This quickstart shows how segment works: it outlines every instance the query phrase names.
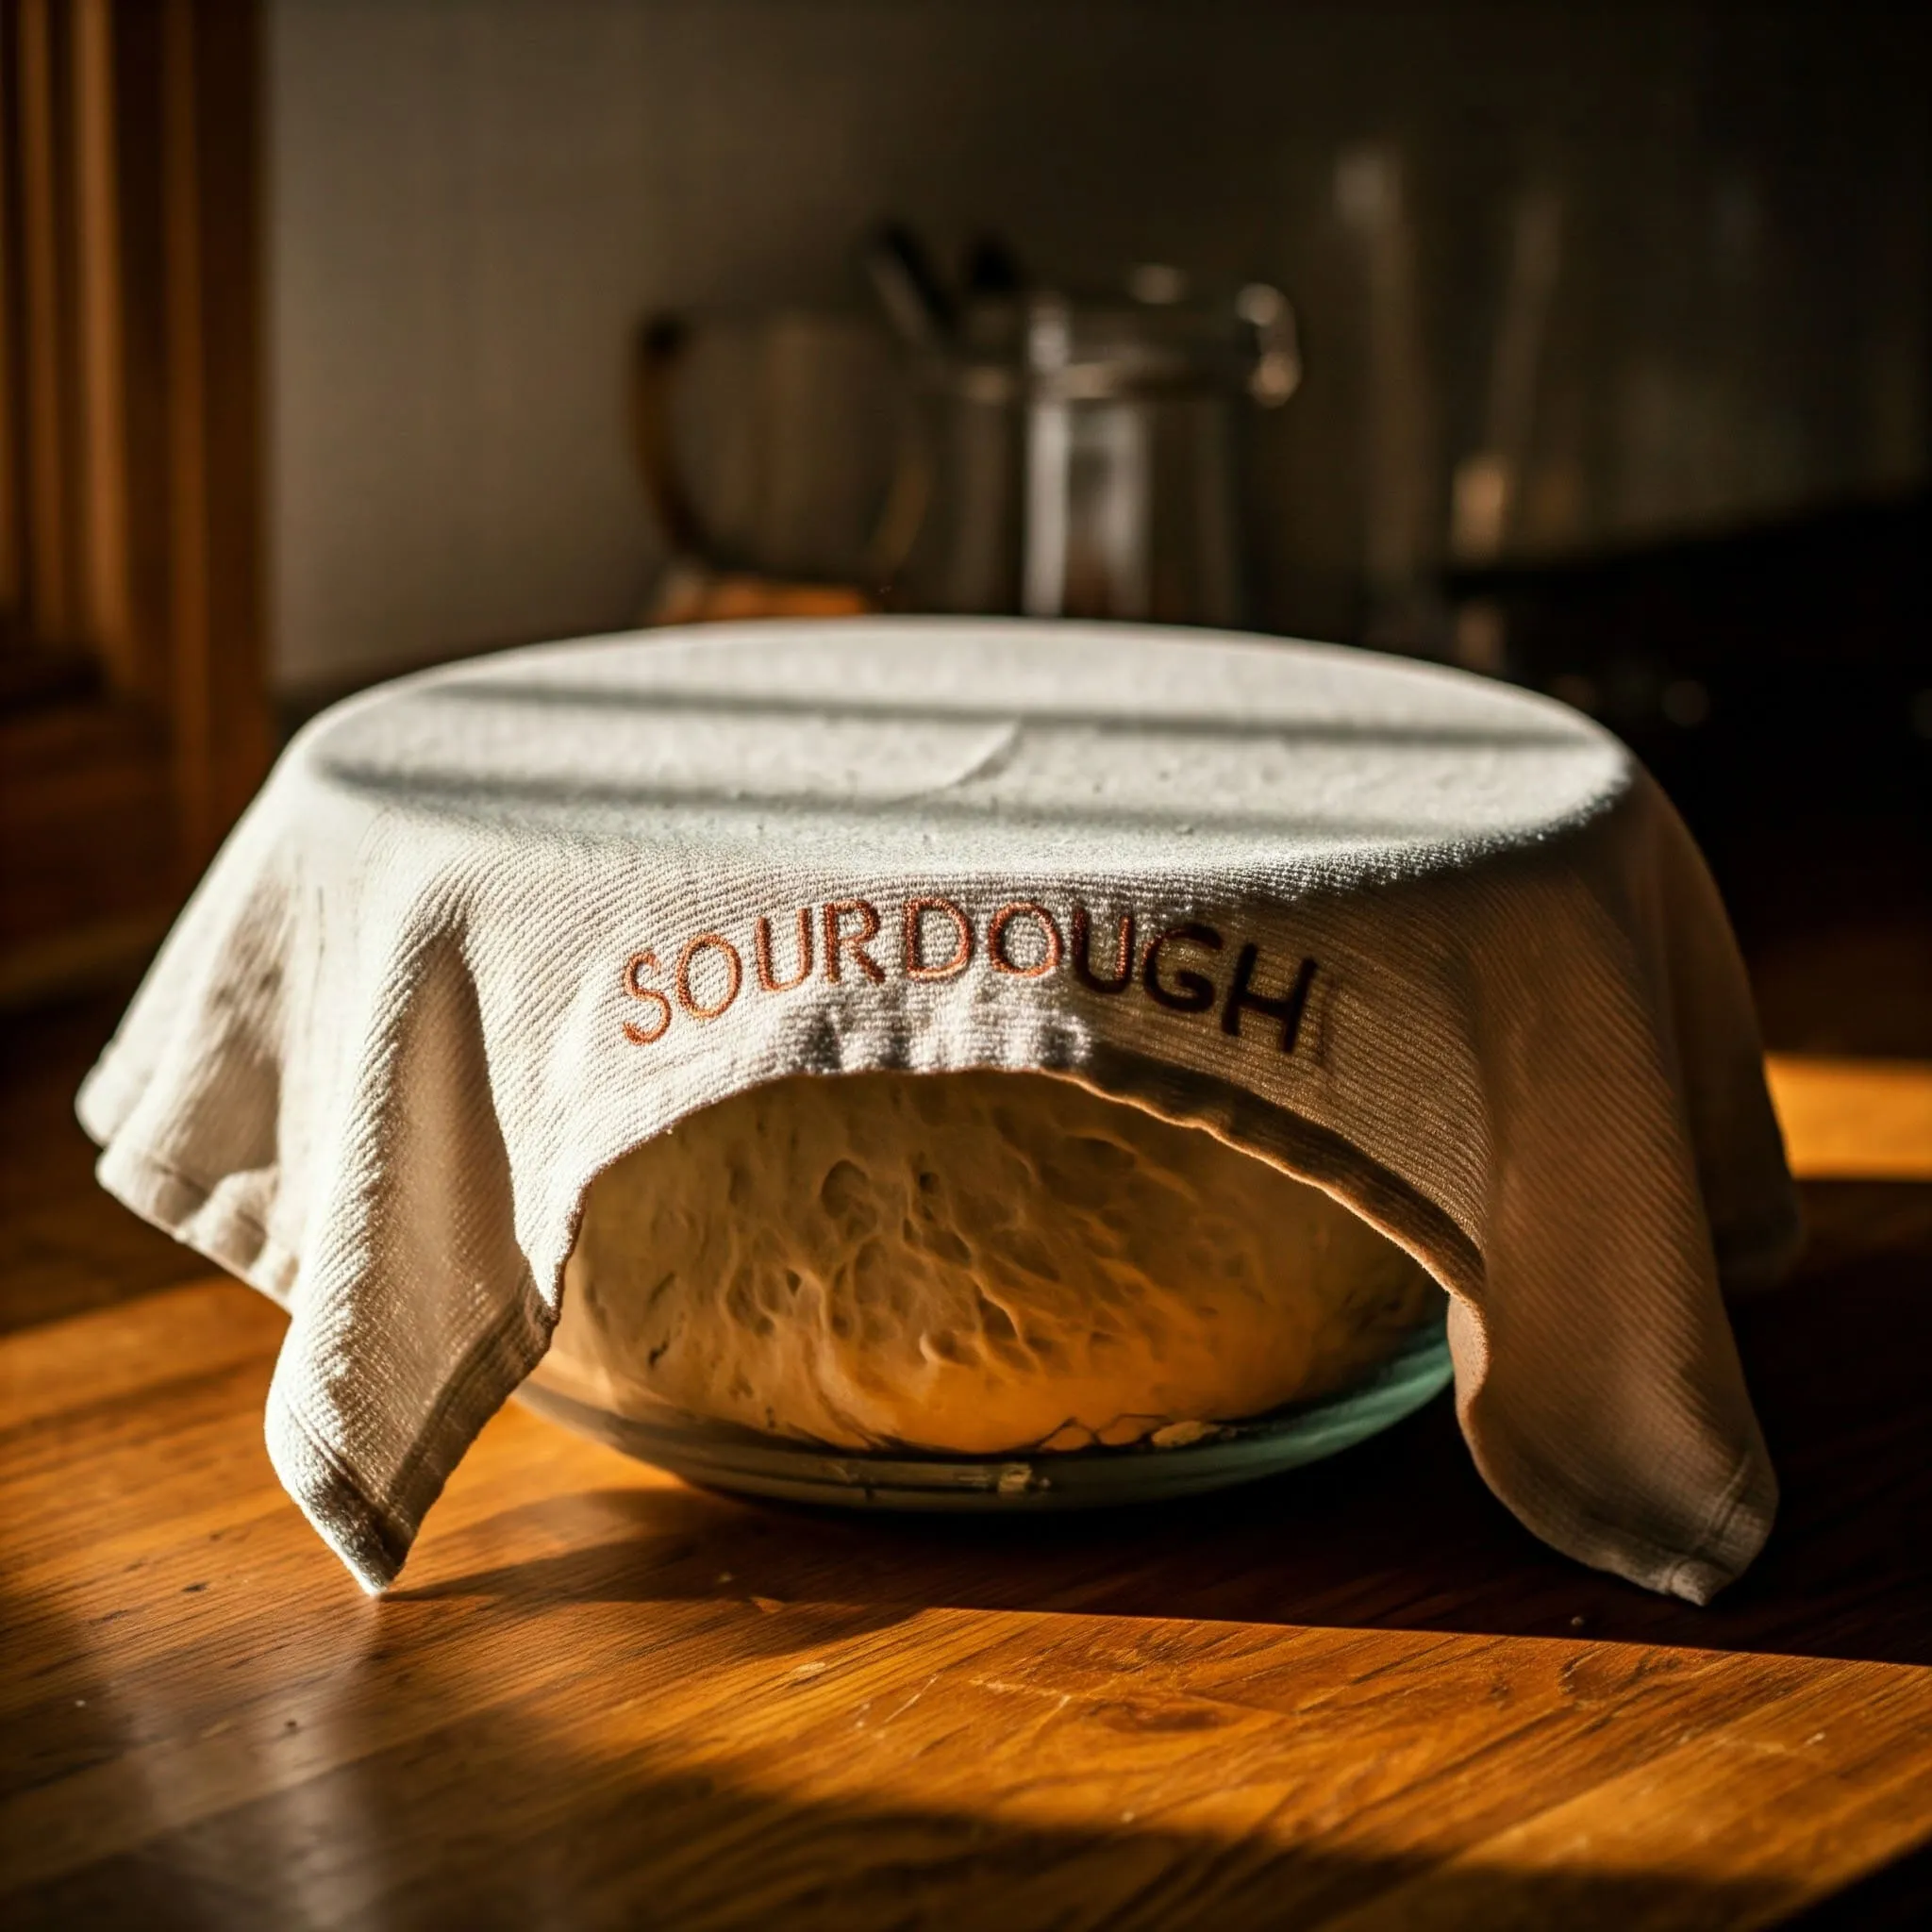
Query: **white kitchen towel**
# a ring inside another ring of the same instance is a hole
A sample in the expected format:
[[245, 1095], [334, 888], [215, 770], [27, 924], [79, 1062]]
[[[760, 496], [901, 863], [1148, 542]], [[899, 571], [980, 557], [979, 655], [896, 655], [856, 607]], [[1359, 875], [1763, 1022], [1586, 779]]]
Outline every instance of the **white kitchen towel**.
[[586, 1187], [622, 1153], [707, 1104], [791, 1072], [996, 1067], [1049, 1071], [1218, 1135], [1327, 1189], [1419, 1257], [1448, 1291], [1458, 1417], [1484, 1478], [1532, 1532], [1578, 1559], [1701, 1603], [1746, 1566], [1769, 1531], [1777, 1491], [1735, 1353], [1721, 1290], [1775, 1274], [1795, 1249], [1798, 1224], [1743, 974], [1719, 899], [1690, 838], [1654, 783], [1618, 741], [1562, 706], [1465, 675], [1344, 649], [1131, 627], [870, 620], [669, 632], [510, 652], [400, 680], [320, 716], [294, 740], [187, 908], [79, 1100], [108, 1190], [291, 1311], [268, 1405], [268, 1443], [283, 1482], [367, 1588], [391, 1582], [450, 1469], [545, 1350]]

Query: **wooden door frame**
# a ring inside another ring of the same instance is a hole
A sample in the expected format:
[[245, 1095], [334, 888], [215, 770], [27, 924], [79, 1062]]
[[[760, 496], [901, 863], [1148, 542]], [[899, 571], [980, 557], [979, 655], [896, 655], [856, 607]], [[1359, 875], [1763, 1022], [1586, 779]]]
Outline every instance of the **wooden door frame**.
[[261, 26], [257, 0], [0, 0], [0, 606], [8, 629], [0, 692], [0, 1004], [19, 1005], [149, 947], [262, 776], [273, 746], [265, 671], [261, 421]]

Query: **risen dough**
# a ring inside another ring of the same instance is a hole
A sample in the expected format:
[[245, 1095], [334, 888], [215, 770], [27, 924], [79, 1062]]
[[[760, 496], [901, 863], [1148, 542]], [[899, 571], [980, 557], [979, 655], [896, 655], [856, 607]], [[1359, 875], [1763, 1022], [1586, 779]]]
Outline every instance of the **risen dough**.
[[624, 1158], [594, 1183], [566, 1274], [562, 1316], [541, 1376], [553, 1385], [624, 1415], [662, 1414], [660, 1407], [849, 1448], [897, 1444], [972, 1455], [1187, 1437], [1189, 1424], [1242, 1417], [1338, 1388], [1386, 1356], [1440, 1299], [1426, 1273], [1388, 1240], [1318, 1190], [1214, 1139], [1046, 1074], [985, 1073], [791, 1077], [708, 1108]]

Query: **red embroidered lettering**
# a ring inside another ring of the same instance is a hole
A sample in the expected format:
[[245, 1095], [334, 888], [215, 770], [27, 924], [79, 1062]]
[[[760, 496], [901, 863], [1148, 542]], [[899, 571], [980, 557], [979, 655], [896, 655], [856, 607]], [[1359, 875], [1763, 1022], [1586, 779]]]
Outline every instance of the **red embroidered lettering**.
[[1073, 938], [1072, 962], [1075, 976], [1091, 991], [1111, 996], [1123, 992], [1132, 977], [1136, 919], [1132, 913], [1122, 915], [1118, 922], [1113, 974], [1108, 978], [1094, 973], [1091, 963], [1091, 923], [1086, 906], [1075, 904], [1072, 916]]
[[1169, 944], [1191, 943], [1210, 952], [1219, 952], [1224, 943], [1220, 932], [1204, 924], [1191, 923], [1167, 930], [1149, 942], [1142, 961], [1142, 979], [1146, 991], [1158, 1004], [1172, 1010], [1193, 1013], [1205, 1011], [1214, 1004], [1217, 990], [1205, 974], [1189, 971], [1176, 971], [1173, 988], [1163, 983], [1159, 975], [1162, 952]]
[[644, 951], [634, 955], [627, 960], [624, 974], [624, 989], [630, 997], [652, 1004], [658, 1008], [658, 1016], [654, 1025], [646, 1027], [625, 1021], [622, 1029], [625, 1038], [634, 1043], [651, 1043], [661, 1038], [670, 1026], [673, 1015], [670, 1001], [661, 991], [642, 985], [639, 974], [644, 972], [655, 973], [660, 969], [655, 952]]
[[[995, 969], [1021, 977], [1040, 977], [1058, 968], [1062, 957], [1061, 934], [1051, 913], [1038, 902], [1014, 902], [1002, 906], [993, 916], [989, 927], [988, 951]], [[1022, 965], [1011, 958], [1006, 946], [1006, 931], [1012, 919], [1024, 915], [1037, 922], [1043, 938], [1043, 955], [1035, 964]]]
[[[881, 921], [877, 910], [867, 901], [858, 899], [829, 903], [824, 908], [824, 977], [833, 983], [841, 982], [841, 951], [849, 951], [853, 961], [868, 979], [875, 983], [884, 983], [886, 974], [863, 949], [880, 931]], [[857, 934], [841, 934], [841, 923], [844, 914], [858, 912], [862, 927]]]
[[[741, 956], [729, 941], [715, 933], [703, 933], [689, 940], [680, 952], [675, 974], [675, 986], [679, 1006], [695, 1020], [708, 1021], [720, 1017], [734, 1003], [741, 988], [742, 974]], [[706, 949], [720, 952], [726, 962], [727, 980], [723, 999], [708, 1006], [699, 1003], [691, 988], [691, 969], [696, 957]]]
[[[949, 898], [932, 897], [906, 901], [903, 910], [902, 949], [905, 976], [917, 981], [941, 981], [966, 972], [974, 952], [974, 928], [965, 912]], [[951, 958], [938, 963], [927, 963], [923, 955], [923, 921], [927, 913], [938, 913], [951, 921], [956, 940]]]
[[810, 974], [813, 962], [812, 924], [809, 907], [797, 908], [796, 924], [799, 962], [798, 971], [792, 977], [780, 981], [775, 975], [773, 963], [773, 936], [769, 919], [762, 914], [758, 917], [755, 926], [755, 963], [760, 988], [767, 992], [787, 991], [802, 984]]

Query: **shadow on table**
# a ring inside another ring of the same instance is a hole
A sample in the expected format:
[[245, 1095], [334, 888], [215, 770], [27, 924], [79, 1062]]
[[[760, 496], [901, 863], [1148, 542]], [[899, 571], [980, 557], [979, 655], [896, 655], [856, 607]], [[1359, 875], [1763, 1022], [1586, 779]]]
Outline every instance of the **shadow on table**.
[[[531, 1703], [482, 1696], [491, 1666], [474, 1645], [399, 1641], [374, 1613], [321, 1685], [290, 1682], [281, 1694], [304, 1713], [302, 1736], [275, 1710], [231, 1709], [222, 1671], [161, 1672], [144, 1697], [92, 1674], [8, 1687], [0, 1833], [25, 1858], [0, 1862], [0, 1917], [12, 1932], [141, 1925], [148, 1932], [217, 1932], [271, 1925], [410, 1928], [641, 1927], [943, 1928], [1131, 1932], [1208, 1924], [1225, 1931], [1366, 1922], [1518, 1932], [1622, 1932], [1633, 1925], [1741, 1926], [1781, 1922], [1793, 1895], [1790, 1874], [1723, 1878], [1677, 1870], [1537, 1869], [1290, 1842], [1262, 1829], [1192, 1829], [1126, 1811], [1116, 1824], [1039, 1824], [958, 1805], [812, 1798], [783, 1789], [784, 1755], [755, 1774], [677, 1745], [641, 1744], [601, 1719], [622, 1707], [621, 1679], [565, 1675]], [[1910, 1856], [1802, 1917], [1807, 1932], [1896, 1932], [1918, 1925], [1932, 1879], [1927, 1854]], [[256, 1769], [225, 1798], [174, 1782], [170, 1740], [212, 1740], [239, 1724], [230, 1749]], [[1091, 1797], [1063, 1754], [1041, 1770], [1042, 1788], [1073, 1778], [1074, 1802]], [[789, 1750], [824, 1765], [824, 1741], [807, 1727]], [[23, 1798], [42, 1821], [29, 1835], [8, 1811]], [[79, 1734], [68, 1715], [100, 1708]], [[30, 1607], [6, 1604], [0, 1625]]]
[[[250, 1642], [213, 1609], [173, 1628], [170, 1646], [116, 1648], [51, 1598], [20, 1595], [0, 1578], [0, 1633], [31, 1639], [20, 1654], [0, 1641], [0, 1920], [11, 1932], [140, 1925], [147, 1932], [252, 1932], [263, 1926], [425, 1928], [571, 1927], [1002, 1928], [1002, 1932], [1166, 1932], [1166, 1927], [1273, 1928], [1354, 1921], [1518, 1932], [1766, 1924], [1791, 1902], [1790, 1872], [1740, 1875], [1430, 1858], [1391, 1848], [1302, 1842], [1270, 1819], [1306, 1801], [1272, 1754], [1236, 1751], [1224, 1759], [1238, 1793], [1227, 1826], [1175, 1823], [1174, 1760], [1146, 1754], [1147, 1733], [1201, 1730], [1191, 1711], [1133, 1703], [1098, 1707], [1041, 1748], [1038, 1785], [1013, 1765], [1010, 1739], [942, 1729], [925, 1744], [969, 1769], [943, 1801], [900, 1802], [865, 1786], [848, 1796], [806, 1795], [799, 1784], [838, 1779], [869, 1740], [852, 1729], [849, 1700], [786, 1708], [818, 1679], [779, 1674], [761, 1687], [774, 1734], [755, 1760], [734, 1754], [726, 1724], [647, 1724], [627, 1720], [627, 1644], [648, 1646], [664, 1685], [665, 1646], [685, 1645], [691, 1669], [718, 1659], [707, 1617], [627, 1631], [607, 1619], [604, 1644], [522, 1681], [518, 1670], [556, 1633], [500, 1598], [443, 1604], [411, 1616], [408, 1604], [293, 1602], [268, 1642], [284, 1661], [275, 1671], [239, 1671]], [[894, 1620], [889, 1611], [819, 1604], [816, 1614], [747, 1618], [736, 1604], [731, 1651], [808, 1649]], [[1924, 1905], [1923, 1860], [1907, 1859], [1842, 1927], [1876, 1932], [1918, 1924], [1888, 1902]], [[1014, 1806], [1060, 1802], [1086, 1813], [1075, 1823], [1003, 1815], [971, 1787], [975, 1750], [1008, 1746], [997, 1786]], [[631, 1586], [619, 1551], [607, 1545], [582, 1575], [546, 1574], [622, 1597]], [[666, 1490], [697, 1537], [729, 1506]], [[1112, 1819], [1099, 1795], [1108, 1786], [1153, 1796]], [[1434, 1796], [1453, 1804], [1457, 1767], [1452, 1757]], [[890, 1783], [895, 1738], [874, 1776]]]
[[[726, 1661], [816, 1654], [937, 1606], [1563, 1639], [1623, 1641], [1922, 1662], [1932, 1660], [1932, 1454], [1924, 1385], [1932, 1326], [1922, 1221], [1932, 1189], [1821, 1195], [1817, 1256], [1797, 1285], [1740, 1310], [1740, 1340], [1788, 1488], [1785, 1523], [1758, 1569], [1712, 1610], [1694, 1611], [1580, 1571], [1522, 1534], [1474, 1477], [1445, 1404], [1336, 1462], [1203, 1504], [1089, 1518], [1005, 1523], [872, 1518], [751, 1505], [663, 1483], [566, 1494], [449, 1532], [433, 1556], [439, 1581], [375, 1603], [296, 1591], [264, 1628], [196, 1581], [165, 1624], [74, 1624], [67, 1598], [0, 1576], [0, 1921], [9, 1926], [616, 1926], [1277, 1927], [1346, 1920], [1513, 1929], [1768, 1924], [1790, 1899], [1790, 1872], [1728, 1881], [1671, 1870], [1526, 1869], [1472, 1859], [1448, 1865], [1267, 1830], [1278, 1759], [1232, 1737], [1214, 1758], [1236, 1794], [1227, 1829], [1178, 1824], [1155, 1802], [1112, 1823], [1085, 1774], [1157, 1788], [1201, 1722], [1193, 1703], [1121, 1699], [1042, 1744], [1037, 1787], [1009, 1753], [997, 1785], [1016, 1807], [1063, 1795], [1078, 1822], [1012, 1817], [947, 1784], [924, 1802], [818, 1792], [864, 1744], [837, 1695], [811, 1706], [816, 1674], [752, 1671], [743, 1680], [773, 1704], [771, 1750], [754, 1762], [735, 1754], [730, 1717], [645, 1724], [625, 1701]], [[1807, 1927], [1878, 1932], [1924, 1923], [1932, 1854], [1919, 1852], [1813, 1910]], [[924, 1740], [957, 1766], [1001, 1742], [961, 1717]], [[321, 1562], [291, 1521], [264, 1526], [256, 1564]], [[1455, 1804], [1461, 1772], [1454, 1757], [1401, 1802]], [[504, 1565], [490, 1551], [533, 1544], [555, 1554]], [[659, 1616], [599, 1615], [599, 1604], [668, 1606]], [[1322, 1815], [1348, 1816], [1346, 1790], [1321, 1794]], [[1347, 1754], [1319, 1760], [1346, 1779]], [[1176, 1635], [1146, 1629], [1150, 1653]]]
[[[765, 1689], [782, 1744], [748, 1765], [708, 1736], [643, 1741], [625, 1720], [625, 1662], [616, 1651], [493, 1697], [491, 1642], [541, 1643], [545, 1631], [480, 1603], [400, 1627], [380, 1605], [345, 1619], [297, 1607], [282, 1641], [299, 1662], [271, 1691], [243, 1680], [187, 1628], [176, 1655], [112, 1660], [79, 1631], [58, 1640], [59, 1606], [10, 1595], [0, 1601], [0, 1631], [34, 1632], [34, 1649], [67, 1661], [0, 1672], [0, 1921], [12, 1932], [141, 1926], [149, 1932], [250, 1932], [260, 1926], [440, 1928], [784, 1926], [802, 1932], [998, 1926], [1005, 1932], [1158, 1932], [1196, 1924], [1234, 1932], [1351, 1920], [1515, 1931], [1622, 1932], [1631, 1925], [1768, 1924], [1792, 1898], [1790, 1874], [1722, 1878], [1674, 1870], [1529, 1869], [1304, 1842], [1264, 1828], [1274, 1807], [1261, 1789], [1226, 1829], [1170, 1823], [1153, 1805], [1112, 1821], [1041, 1822], [997, 1814], [969, 1789], [948, 1802], [895, 1803], [876, 1790], [826, 1798], [790, 1789], [808, 1772], [834, 1778], [867, 1740], [850, 1731], [848, 1709], [785, 1711], [786, 1680]], [[1091, 1812], [1102, 1782], [1149, 1787], [1165, 1805], [1173, 1780], [1134, 1771], [1134, 1739], [1119, 1734], [1117, 1756], [1090, 1737], [1091, 1764], [1069, 1757], [1066, 1739], [1042, 1750], [1039, 1790]], [[825, 1606], [818, 1619], [767, 1618], [773, 1650], [811, 1645], [883, 1620]], [[1866, 1932], [1916, 1923], [1875, 1911], [1843, 1924]], [[1007, 1763], [1007, 1796], [1024, 1806], [1034, 1794]], [[317, 1674], [316, 1628], [326, 1620], [336, 1633]], [[956, 1761], [973, 1762], [971, 1735], [943, 1740]], [[1249, 1763], [1241, 1782], [1267, 1785], [1266, 1758]]]
[[[284, 1924], [404, 1927], [676, 1926], [683, 1932], [727, 1926], [1064, 1928], [1271, 1927], [1322, 1924], [1360, 1907], [1403, 1912], [1402, 1888], [1424, 1880], [1422, 1865], [1295, 1849], [1259, 1835], [1213, 1837], [1124, 1823], [1116, 1831], [1033, 1826], [941, 1809], [817, 1803], [733, 1787], [643, 1754], [603, 1765], [560, 1759], [537, 1728], [511, 1713], [492, 1710], [160, 1837], [6, 1900], [9, 1927], [142, 1924], [153, 1932]], [[1427, 1872], [1427, 1924], [1491, 1928], [1618, 1928], [1655, 1923], [1728, 1925], [1764, 1923], [1789, 1892], [1774, 1884], [1696, 1880], [1681, 1874], [1475, 1869]]]
[[538, 1601], [730, 1596], [865, 1607], [884, 1620], [935, 1606], [1604, 1640], [1918, 1664], [1932, 1657], [1932, 1189], [1812, 1189], [1814, 1257], [1791, 1285], [1739, 1307], [1740, 1344], [1785, 1488], [1781, 1523], [1759, 1563], [1712, 1607], [1699, 1610], [1584, 1570], [1539, 1545], [1488, 1495], [1462, 1445], [1446, 1398], [1389, 1434], [1332, 1462], [1205, 1500], [1074, 1517], [924, 1519], [753, 1505], [679, 1487], [617, 1490], [546, 1503], [527, 1514], [576, 1511], [569, 1553], [463, 1575], [399, 1597], [486, 1596]]

